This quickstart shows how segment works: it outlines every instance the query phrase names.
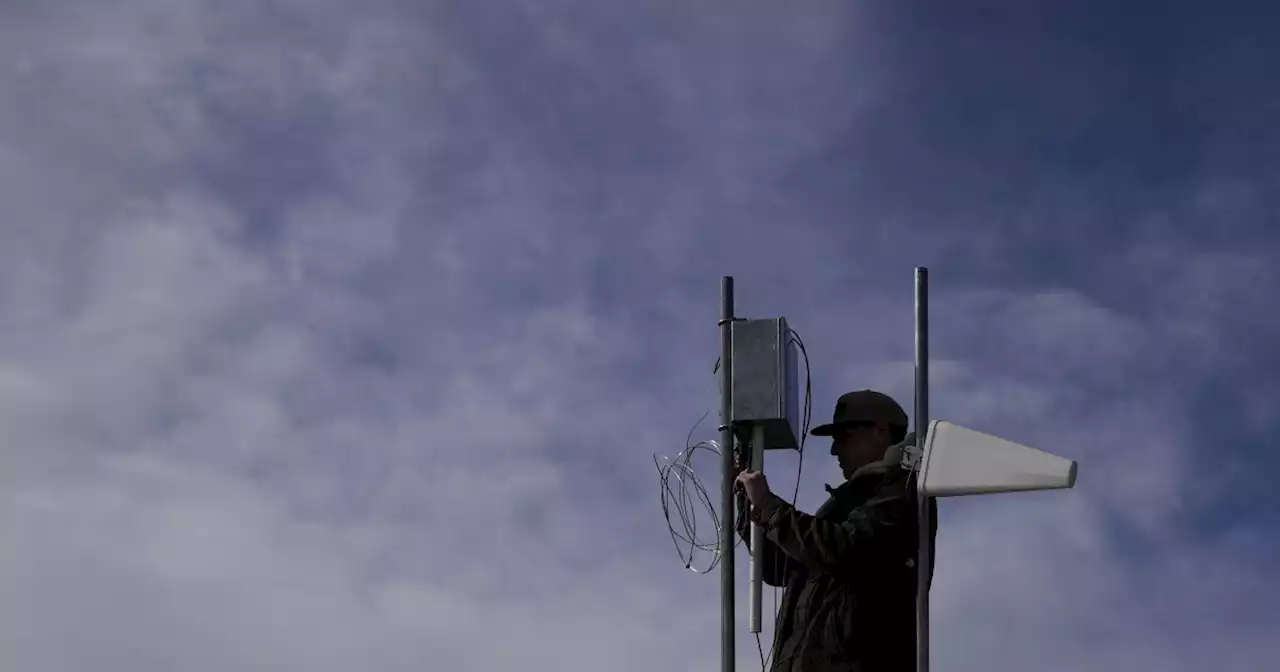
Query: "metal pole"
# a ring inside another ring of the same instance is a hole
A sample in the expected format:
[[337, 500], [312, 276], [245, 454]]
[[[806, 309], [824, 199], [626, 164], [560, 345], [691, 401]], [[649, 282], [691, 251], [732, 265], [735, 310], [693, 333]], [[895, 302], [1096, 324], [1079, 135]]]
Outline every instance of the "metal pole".
[[[932, 542], [929, 498], [919, 491], [920, 482], [917, 470], [918, 539], [916, 613], [916, 672], [928, 672], [930, 665], [929, 591]], [[917, 267], [915, 275], [915, 429], [917, 446], [923, 449], [929, 424], [928, 385], [928, 270], [924, 267]]]
[[732, 424], [732, 329], [734, 317], [734, 281], [730, 275], [721, 278], [721, 314], [719, 322], [721, 338], [720, 377], [721, 389], [720, 438], [723, 473], [722, 477], [720, 559], [721, 563], [722, 649], [721, 672], [734, 672], [735, 667], [734, 550], [735, 546], [736, 520], [734, 513], [734, 436]]
[[[752, 523], [750, 535], [750, 545], [749, 628], [750, 633], [762, 633], [763, 560], [761, 556], [764, 547], [765, 535], [763, 526]], [[754, 471], [763, 471], [765, 425], [756, 423], [752, 428], [750, 469]]]

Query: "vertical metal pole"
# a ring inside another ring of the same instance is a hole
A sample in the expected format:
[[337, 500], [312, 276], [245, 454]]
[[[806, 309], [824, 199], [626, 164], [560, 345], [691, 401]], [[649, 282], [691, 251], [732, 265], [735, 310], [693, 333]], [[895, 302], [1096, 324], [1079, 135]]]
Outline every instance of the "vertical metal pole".
[[[751, 633], [762, 633], [763, 560], [761, 556], [764, 545], [764, 529], [761, 525], [752, 523], [750, 535], [750, 543], [749, 629]], [[752, 428], [750, 469], [754, 471], [763, 471], [765, 426], [756, 423]]]
[[720, 559], [721, 565], [722, 649], [721, 672], [734, 672], [736, 651], [735, 642], [734, 575], [734, 559], [736, 524], [734, 513], [734, 437], [732, 423], [732, 329], [734, 317], [734, 281], [730, 275], [721, 278], [721, 314], [719, 322], [721, 333], [720, 379], [721, 387], [720, 439], [723, 468], [721, 502]]
[[[932, 544], [929, 498], [919, 491], [917, 497], [918, 510], [917, 515], [919, 535], [918, 539], [916, 611], [916, 672], [928, 672], [930, 665], [929, 591]], [[923, 449], [929, 425], [928, 385], [929, 350], [928, 345], [928, 270], [924, 267], [917, 267], [915, 274], [915, 428], [917, 446]], [[917, 489], [921, 482], [917, 476]]]

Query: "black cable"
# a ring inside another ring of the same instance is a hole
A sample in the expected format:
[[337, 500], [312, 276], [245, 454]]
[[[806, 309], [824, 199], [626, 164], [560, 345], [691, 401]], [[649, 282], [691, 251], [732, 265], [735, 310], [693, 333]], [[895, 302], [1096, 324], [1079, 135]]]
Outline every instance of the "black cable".
[[812, 414], [812, 384], [809, 358], [802, 339], [793, 329], [789, 329], [790, 340], [798, 346], [804, 359], [806, 378], [805, 399], [802, 422], [802, 431], [800, 439], [799, 456], [795, 489], [792, 502], [793, 507], [798, 499], [798, 493], [800, 485], [800, 476], [802, 472], [805, 443], [809, 433]]
[[[801, 351], [805, 367], [805, 398], [802, 416], [802, 425], [799, 443], [799, 452], [795, 487], [791, 503], [794, 508], [798, 500], [805, 450], [806, 441], [809, 434], [812, 416], [812, 382], [810, 362], [803, 340], [795, 330], [789, 328], [788, 343], [795, 343]], [[759, 633], [755, 633], [760, 654], [763, 672], [767, 672], [769, 663], [776, 653], [777, 639], [776, 632], [767, 658], [763, 650], [763, 646]], [[781, 576], [788, 576], [788, 565], [791, 561], [790, 557], [784, 555]], [[773, 586], [773, 598], [776, 628], [776, 622], [778, 595], [778, 586]]]

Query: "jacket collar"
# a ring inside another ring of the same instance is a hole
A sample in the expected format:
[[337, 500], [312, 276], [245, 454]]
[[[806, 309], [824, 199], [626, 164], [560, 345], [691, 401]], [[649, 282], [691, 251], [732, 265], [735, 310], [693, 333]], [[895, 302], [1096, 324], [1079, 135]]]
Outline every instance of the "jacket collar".
[[915, 439], [914, 433], [908, 433], [903, 441], [888, 447], [882, 459], [865, 465], [856, 470], [846, 481], [837, 486], [826, 485], [826, 490], [832, 495], [854, 482], [873, 475], [882, 475], [893, 469], [901, 468], [904, 453], [908, 447], [914, 445]]

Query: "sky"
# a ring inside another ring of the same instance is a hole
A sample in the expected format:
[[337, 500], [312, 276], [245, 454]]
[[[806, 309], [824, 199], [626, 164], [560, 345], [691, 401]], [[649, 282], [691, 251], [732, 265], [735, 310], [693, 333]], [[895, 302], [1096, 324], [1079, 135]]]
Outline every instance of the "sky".
[[[931, 414], [1080, 461], [1075, 490], [942, 500], [932, 607], [935, 671], [1268, 671], [1280, 653], [1280, 590], [1268, 568], [1280, 564], [1280, 498], [1275, 489], [1280, 317], [1271, 309], [1280, 241], [1280, 91], [1274, 85], [1280, 10], [1273, 3], [709, 2], [298, 0], [0, 2], [0, 601], [0, 668], [17, 672], [335, 671], [709, 670], [719, 665], [719, 579], [685, 570], [661, 514], [653, 455], [675, 456], [700, 416], [696, 440], [716, 437], [719, 278], [735, 277], [739, 316], [788, 318], [811, 355], [815, 421], [828, 418], [838, 393], [877, 388], [911, 406], [913, 268], [931, 270]], [[813, 512], [839, 473], [823, 442], [808, 444], [797, 506]], [[771, 450], [765, 468], [775, 491], [791, 495], [798, 455]], [[760, 669], [740, 608], [738, 670]]]

